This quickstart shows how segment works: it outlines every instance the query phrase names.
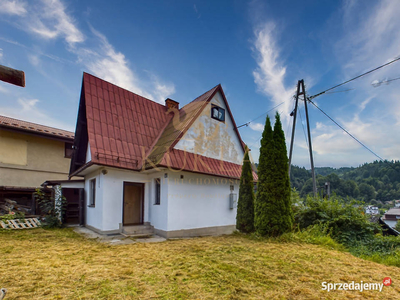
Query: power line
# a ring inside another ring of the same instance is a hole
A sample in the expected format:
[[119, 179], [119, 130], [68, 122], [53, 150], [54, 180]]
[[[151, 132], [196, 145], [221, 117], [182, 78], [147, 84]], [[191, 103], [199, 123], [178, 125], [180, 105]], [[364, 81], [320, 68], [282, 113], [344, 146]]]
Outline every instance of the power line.
[[[248, 146], [250, 150], [253, 146], [255, 146], [255, 144], [259, 142], [261, 140], [262, 136], [262, 133], [261, 136], [253, 143], [249, 146]], [[280, 115], [284, 112], [282, 111], [278, 113], [280, 114], [278, 115]]]
[[299, 110], [299, 113], [301, 121], [302, 126], [305, 139], [307, 148], [308, 148], [308, 141], [304, 126], [303, 122], [302, 113], [301, 115], [301, 110]]
[[400, 171], [393, 166], [390, 162], [384, 159], [377, 154], [364, 144], [360, 141], [358, 139], [345, 129], [332, 118], [320, 108], [313, 102], [312, 101], [308, 99], [308, 101], [312, 104], [326, 116], [334, 123], [338, 126], [351, 137], [375, 156], [379, 158], [382, 162], [387, 163], [388, 163], [389, 167], [390, 167], [397, 172], [399, 172], [400, 174]]
[[251, 123], [258, 119], [266, 114], [267, 114], [271, 111], [275, 109], [284, 103], [286, 102], [284, 101], [282, 102], [269, 110], [266, 112], [265, 112], [259, 116], [252, 120], [246, 123], [236, 127], [237, 129], [244, 126], [248, 126]]
[[349, 89], [333, 92], [328, 92], [324, 94], [332, 94], [346, 92], [353, 90], [355, 89], [353, 88]]
[[375, 156], [379, 158], [380, 160], [384, 161], [384, 159], [377, 154], [368, 147], [353, 135], [338, 123], [325, 112], [320, 108], [312, 101], [308, 98], [308, 101], [312, 104], [319, 110], [335, 124], [339, 127], [351, 137], [356, 141], [370, 152]]
[[[400, 56], [395, 59], [391, 61], [373, 69], [359, 75], [342, 83], [336, 85], [330, 88], [315, 95], [309, 97], [308, 99], [310, 100], [315, 98], [325, 93], [338, 87], [348, 83], [366, 75], [378, 70], [382, 68], [400, 60]], [[311, 100], [310, 102], [312, 103]]]

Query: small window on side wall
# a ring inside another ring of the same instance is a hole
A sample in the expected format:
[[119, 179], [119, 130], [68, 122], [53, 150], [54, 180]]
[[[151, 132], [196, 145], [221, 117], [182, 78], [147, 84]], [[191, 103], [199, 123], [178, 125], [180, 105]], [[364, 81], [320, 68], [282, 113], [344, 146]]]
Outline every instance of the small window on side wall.
[[71, 143], [65, 143], [65, 152], [64, 157], [67, 158], [72, 158], [73, 152], [73, 144]]
[[89, 206], [91, 207], [95, 207], [96, 190], [96, 179], [92, 179], [91, 181], [90, 179], [90, 189], [89, 202]]
[[211, 110], [211, 116], [212, 118], [222, 122], [225, 122], [225, 110], [222, 108], [218, 106], [214, 105], [212, 105]]
[[155, 180], [154, 178], [155, 184], [155, 200], [154, 204], [156, 205], [160, 205], [161, 195], [161, 180], [160, 178], [156, 178]]

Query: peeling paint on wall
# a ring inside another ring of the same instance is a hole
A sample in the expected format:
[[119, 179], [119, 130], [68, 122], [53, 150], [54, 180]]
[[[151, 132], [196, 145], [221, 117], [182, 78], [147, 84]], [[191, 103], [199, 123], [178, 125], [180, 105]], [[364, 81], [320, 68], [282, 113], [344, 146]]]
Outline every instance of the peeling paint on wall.
[[[227, 109], [220, 93], [218, 92], [213, 98], [203, 111], [199, 117], [174, 148], [213, 158], [238, 164], [242, 164], [244, 153], [239, 139], [234, 129], [233, 123], [227, 111]], [[225, 122], [222, 122], [215, 119], [211, 118], [211, 105], [213, 104], [225, 109]]]

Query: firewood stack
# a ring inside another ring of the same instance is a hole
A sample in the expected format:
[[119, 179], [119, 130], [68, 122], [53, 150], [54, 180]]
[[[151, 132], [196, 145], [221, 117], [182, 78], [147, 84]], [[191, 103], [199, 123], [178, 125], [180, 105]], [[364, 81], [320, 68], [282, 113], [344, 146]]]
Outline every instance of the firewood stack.
[[31, 207], [19, 204], [15, 201], [10, 199], [5, 199], [5, 201], [4, 203], [0, 203], [0, 215], [9, 214], [7, 213], [14, 212], [22, 212], [26, 214], [31, 214], [32, 210]]

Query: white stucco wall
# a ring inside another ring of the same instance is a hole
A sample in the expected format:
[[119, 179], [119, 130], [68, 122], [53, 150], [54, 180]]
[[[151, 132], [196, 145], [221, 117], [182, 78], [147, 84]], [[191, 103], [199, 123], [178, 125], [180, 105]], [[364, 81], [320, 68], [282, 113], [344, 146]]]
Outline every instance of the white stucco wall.
[[[87, 205], [88, 203], [90, 194], [89, 183], [91, 179], [96, 178], [96, 203], [95, 207], [86, 207], [87, 214], [86, 223], [102, 231], [118, 230], [120, 225], [123, 221], [123, 183], [127, 182], [144, 183], [144, 214], [143, 216], [144, 222], [150, 222], [156, 229], [167, 230], [167, 224], [168, 188], [167, 181], [164, 180], [164, 172], [160, 172], [148, 174], [113, 168], [101, 168], [107, 171], [105, 175], [99, 170], [85, 177], [85, 193]], [[161, 198], [160, 205], [155, 205], [155, 186], [154, 179], [161, 178]]]
[[[159, 172], [148, 174], [113, 168], [102, 168], [108, 172], [104, 175], [101, 170], [92, 173], [85, 177], [85, 183], [86, 203], [88, 204], [90, 190], [89, 183], [91, 179], [96, 178], [96, 207], [87, 207], [86, 223], [102, 231], [118, 230], [123, 220], [123, 182], [131, 182], [144, 183], [144, 222], [149, 222], [156, 229], [164, 231], [170, 231], [232, 225], [236, 224], [236, 208], [230, 209], [229, 205], [230, 185], [234, 186], [234, 193], [238, 195], [239, 181], [188, 172], [177, 172], [169, 170], [163, 170]], [[161, 178], [161, 198], [160, 205], [155, 205], [155, 178]]]
[[[103, 205], [103, 191], [104, 189], [103, 174], [101, 174], [100, 170], [96, 170], [96, 171], [85, 176], [85, 199], [86, 209], [85, 207], [86, 215], [86, 224], [103, 231], [103, 212], [104, 214]], [[89, 202], [90, 192], [90, 180], [94, 179], [96, 177], [96, 190], [95, 203], [95, 207], [88, 207]]]
[[[229, 203], [230, 185], [234, 186], [234, 193], [238, 194], [239, 184], [239, 180], [231, 180], [219, 177], [192, 173], [188, 172], [180, 172], [179, 174], [173, 173], [169, 175], [168, 192], [168, 231], [209, 227], [232, 225], [236, 225], [236, 208], [230, 209]], [[183, 180], [179, 177], [183, 175]]]
[[[205, 156], [238, 164], [242, 164], [244, 153], [239, 139], [234, 129], [234, 126], [226, 107], [221, 94], [218, 91], [199, 117], [188, 130], [180, 141], [176, 144], [174, 148]], [[211, 118], [211, 107], [213, 103], [225, 110], [225, 123]]]

